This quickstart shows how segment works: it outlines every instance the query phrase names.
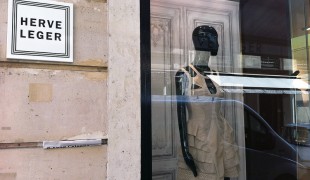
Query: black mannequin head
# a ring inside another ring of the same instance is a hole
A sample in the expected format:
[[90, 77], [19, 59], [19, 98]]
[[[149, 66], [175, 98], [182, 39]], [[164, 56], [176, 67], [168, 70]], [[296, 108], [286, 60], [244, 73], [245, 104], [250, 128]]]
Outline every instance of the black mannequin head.
[[219, 44], [218, 43], [218, 35], [216, 31], [213, 27], [205, 25], [203, 25], [195, 28], [192, 35], [193, 42], [195, 49], [195, 50], [204, 51], [210, 51], [212, 56], [216, 56], [218, 51]]

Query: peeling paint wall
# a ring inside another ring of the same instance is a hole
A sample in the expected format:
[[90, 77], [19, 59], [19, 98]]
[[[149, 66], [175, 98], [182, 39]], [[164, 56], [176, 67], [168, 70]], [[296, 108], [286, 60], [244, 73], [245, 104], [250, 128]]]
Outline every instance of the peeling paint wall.
[[88, 134], [100, 131], [103, 137], [107, 135], [106, 124], [106, 73], [100, 72], [92, 72], [48, 70], [16, 68], [10, 68], [8, 69], [0, 69], [0, 115], [1, 119], [0, 130], [0, 143], [25, 142], [35, 142], [47, 140], [60, 140], [83, 134]]
[[[21, 143], [64, 140], [85, 139], [103, 139], [108, 137], [107, 107], [108, 47], [107, 22], [107, 0], [56, 0], [63, 2], [69, 2], [74, 4], [74, 63], [39, 62], [19, 60], [6, 60], [7, 9], [8, 0], [0, 0], [0, 119], [0, 145], [4, 143]], [[42, 150], [44, 148], [18, 148], [0, 149], [0, 180], [18, 179], [22, 180], [27, 179], [106, 179], [107, 173], [107, 145], [93, 147], [73, 148]]]

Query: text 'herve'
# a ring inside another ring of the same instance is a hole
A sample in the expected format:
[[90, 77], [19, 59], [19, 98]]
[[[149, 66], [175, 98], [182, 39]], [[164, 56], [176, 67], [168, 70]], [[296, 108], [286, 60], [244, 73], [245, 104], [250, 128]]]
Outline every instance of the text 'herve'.
[[[21, 17], [20, 21], [20, 25], [23, 26], [36, 27], [48, 29], [53, 29], [55, 30], [60, 29], [58, 30], [62, 29], [62, 21], [58, 21], [41, 19], [33, 18]], [[42, 31], [30, 30], [20, 29], [20, 37], [22, 38], [37, 39], [48, 40], [61, 41], [61, 33], [54, 32], [48, 31]]]

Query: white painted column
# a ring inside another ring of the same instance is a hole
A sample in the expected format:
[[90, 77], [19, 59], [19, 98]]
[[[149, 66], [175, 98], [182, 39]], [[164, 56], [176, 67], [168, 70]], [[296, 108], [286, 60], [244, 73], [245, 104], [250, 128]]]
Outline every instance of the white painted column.
[[140, 95], [140, 13], [139, 0], [108, 0], [108, 21], [109, 43], [108, 78], [108, 95], [107, 99], [108, 111], [108, 159], [107, 180], [137, 180], [141, 178], [140, 172], [141, 168], [141, 118]]

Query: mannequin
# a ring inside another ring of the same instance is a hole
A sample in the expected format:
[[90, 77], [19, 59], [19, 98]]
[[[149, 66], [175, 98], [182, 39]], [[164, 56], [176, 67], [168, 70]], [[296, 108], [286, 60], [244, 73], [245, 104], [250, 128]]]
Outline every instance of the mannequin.
[[188, 101], [188, 97], [197, 97], [201, 96], [216, 97], [222, 97], [223, 95], [218, 85], [212, 82], [205, 74], [206, 71], [210, 72], [211, 70], [208, 65], [210, 56], [216, 56], [218, 49], [217, 32], [212, 26], [199, 26], [193, 30], [192, 37], [195, 49], [195, 57], [192, 63], [188, 66], [183, 68], [177, 72], [175, 77], [176, 83], [177, 105], [177, 111], [180, 135], [182, 157], [179, 162], [179, 179], [189, 180], [194, 179], [220, 180], [226, 177], [234, 177], [238, 176], [238, 153], [234, 146], [233, 130], [229, 125], [220, 112], [220, 103], [196, 103]]

